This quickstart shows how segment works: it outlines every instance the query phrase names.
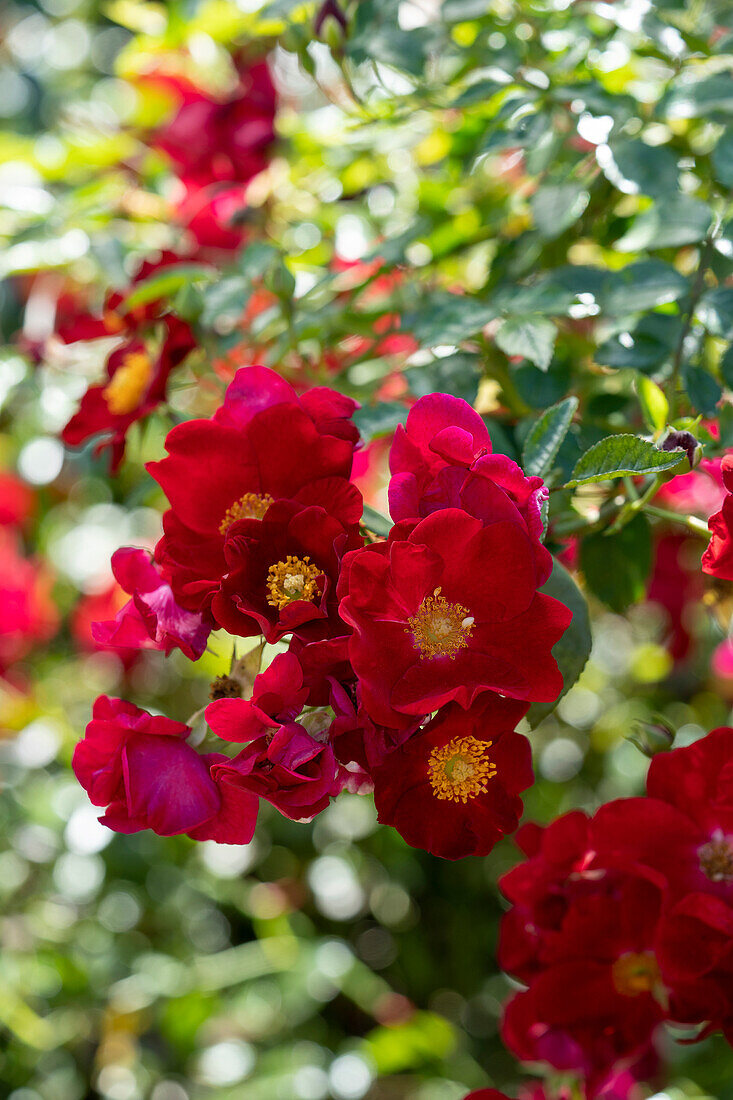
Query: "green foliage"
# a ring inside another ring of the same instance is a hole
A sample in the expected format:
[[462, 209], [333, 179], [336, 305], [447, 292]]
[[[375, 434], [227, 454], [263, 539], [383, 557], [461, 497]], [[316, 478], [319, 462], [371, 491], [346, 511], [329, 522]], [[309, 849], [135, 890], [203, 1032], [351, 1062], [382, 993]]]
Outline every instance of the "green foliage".
[[684, 452], [677, 450], [669, 452], [660, 450], [653, 444], [636, 436], [622, 434], [608, 437], [593, 445], [579, 460], [566, 487], [572, 487], [626, 476], [657, 473], [671, 469], [679, 464], [684, 457]]
[[581, 566], [588, 587], [592, 593], [612, 610], [618, 613], [626, 611], [628, 607], [644, 598], [652, 562], [652, 546], [650, 525], [646, 517], [638, 515], [616, 533], [600, 532], [586, 536], [581, 543]]

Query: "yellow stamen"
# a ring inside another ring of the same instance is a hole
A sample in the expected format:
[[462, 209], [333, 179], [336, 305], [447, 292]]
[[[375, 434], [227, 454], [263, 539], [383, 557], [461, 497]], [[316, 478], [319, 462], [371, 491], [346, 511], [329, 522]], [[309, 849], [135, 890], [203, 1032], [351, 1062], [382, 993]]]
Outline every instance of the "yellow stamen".
[[416, 613], [408, 618], [406, 632], [412, 635], [414, 645], [419, 650], [422, 657], [446, 656], [452, 660], [459, 649], [467, 647], [473, 629], [474, 619], [466, 608], [459, 604], [450, 604], [440, 593], [442, 588], [438, 587], [434, 591], [433, 595], [425, 597]]
[[488, 790], [488, 781], [497, 774], [497, 766], [487, 757], [487, 751], [493, 742], [480, 741], [472, 736], [452, 739], [445, 747], [433, 749], [428, 760], [428, 777], [434, 793], [438, 799], [465, 803]]
[[302, 559], [289, 554], [286, 559], [269, 567], [267, 585], [268, 593], [268, 604], [280, 609], [293, 602], [300, 601], [314, 602], [320, 594], [317, 580], [322, 571], [306, 556]]
[[622, 995], [632, 997], [644, 993], [652, 992], [661, 982], [661, 974], [653, 952], [647, 951], [639, 953], [631, 952], [623, 954], [612, 965], [612, 978], [615, 989]]
[[106, 310], [103, 314], [103, 323], [110, 333], [117, 333], [121, 331], [125, 328], [125, 322], [115, 310]]
[[138, 407], [149, 386], [153, 371], [153, 364], [149, 356], [144, 352], [130, 352], [124, 356], [103, 392], [109, 411], [114, 415], [126, 415]]
[[219, 527], [219, 532], [224, 535], [232, 524], [241, 519], [262, 519], [270, 506], [274, 502], [272, 497], [268, 494], [245, 493], [227, 509]]

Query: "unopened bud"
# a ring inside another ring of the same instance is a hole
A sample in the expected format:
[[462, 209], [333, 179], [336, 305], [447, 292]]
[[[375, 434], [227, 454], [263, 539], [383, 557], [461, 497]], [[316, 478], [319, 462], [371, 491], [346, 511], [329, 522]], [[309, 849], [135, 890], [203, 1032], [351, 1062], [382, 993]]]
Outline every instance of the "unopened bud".
[[633, 744], [645, 755], [651, 758], [661, 752], [668, 751], [672, 746], [676, 735], [676, 731], [666, 718], [660, 715], [653, 715], [652, 721], [637, 720], [634, 724], [633, 732], [626, 738]]
[[[690, 469], [694, 469], [700, 462], [703, 452], [702, 446], [691, 432], [684, 430], [680, 431], [672, 429], [661, 443], [660, 448], [665, 451], [670, 452], [677, 450], [683, 450], [686, 454]], [[676, 468], [671, 473], [678, 473]]]

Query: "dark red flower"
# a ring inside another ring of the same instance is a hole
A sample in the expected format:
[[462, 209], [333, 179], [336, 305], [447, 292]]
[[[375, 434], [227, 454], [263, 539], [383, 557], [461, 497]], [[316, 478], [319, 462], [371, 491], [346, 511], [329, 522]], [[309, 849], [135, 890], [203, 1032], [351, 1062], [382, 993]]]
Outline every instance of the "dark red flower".
[[241, 519], [262, 519], [275, 500], [292, 500], [304, 506], [320, 505], [346, 525], [357, 525], [361, 516], [361, 499], [348, 481], [353, 453], [353, 426], [346, 421], [356, 404], [328, 390], [317, 390], [298, 398], [278, 374], [261, 366], [240, 369], [228, 390], [223, 405], [212, 420], [193, 420], [175, 427], [166, 438], [167, 458], [148, 464], [148, 469], [164, 490], [172, 507], [164, 516], [164, 535], [156, 549], [156, 558], [179, 603], [191, 610], [207, 610], [229, 568], [224, 552], [225, 539], [231, 526]]
[[702, 567], [703, 571], [721, 580], [733, 581], [733, 454], [728, 454], [723, 458], [721, 468], [724, 485], [727, 492], [720, 511], [710, 517], [708, 524], [712, 537], [702, 557]]
[[[314, 640], [344, 633], [335, 590], [344, 553], [364, 544], [353, 522], [347, 526], [320, 506], [304, 506], [294, 501], [280, 500], [271, 505], [262, 520], [245, 519], [234, 522], [227, 532], [224, 551], [228, 572], [213, 598], [211, 608], [214, 620], [231, 634], [246, 636], [261, 634], [272, 644], [289, 632]], [[361, 498], [354, 486], [344, 484], [347, 513], [354, 516], [361, 508]]]
[[274, 120], [277, 104], [277, 94], [265, 60], [249, 65], [241, 61], [238, 67], [238, 82], [231, 94], [224, 99], [216, 99], [184, 78], [155, 73], [146, 76], [146, 81], [166, 87], [178, 101], [178, 111], [152, 137], [151, 144], [162, 150], [171, 158], [179, 175], [185, 180], [202, 184], [218, 181], [246, 182], [266, 167], [269, 149], [275, 137]]
[[112, 472], [116, 471], [124, 455], [126, 434], [132, 424], [146, 416], [166, 399], [167, 384], [171, 371], [180, 365], [195, 345], [189, 326], [169, 315], [163, 321], [165, 337], [156, 359], [152, 357], [144, 343], [138, 339], [129, 340], [111, 353], [107, 361], [108, 380], [105, 384], [90, 386], [82, 399], [80, 407], [63, 430], [62, 438], [68, 446], [79, 446], [92, 436], [103, 435], [95, 453], [110, 447]]
[[523, 808], [519, 793], [534, 783], [528, 739], [514, 732], [514, 727], [527, 710], [524, 704], [487, 694], [469, 712], [454, 703], [443, 709], [426, 727], [389, 753], [382, 764], [371, 770], [379, 822], [394, 826], [410, 845], [447, 859], [487, 854], [501, 837], [516, 830]]
[[616, 800], [601, 807], [593, 821], [594, 845], [603, 857], [633, 863], [656, 870], [664, 876], [672, 900], [690, 893], [707, 893], [723, 899], [733, 907], [733, 729], [723, 726], [691, 745], [655, 755], [651, 763], [647, 780], [647, 798]]
[[551, 938], [546, 942], [547, 964], [532, 978], [528, 990], [515, 995], [505, 1008], [501, 1034], [509, 1049], [523, 1061], [546, 1062], [560, 1070], [575, 1071], [591, 1081], [604, 1076], [621, 1059], [639, 1057], [648, 1051], [655, 1028], [665, 1018], [666, 992], [655, 950], [655, 935], [663, 891], [649, 879], [628, 874], [600, 875], [595, 890], [577, 896], [569, 903]]
[[92, 626], [92, 634], [95, 642], [104, 647], [127, 649], [151, 648], [164, 651], [168, 656], [175, 647], [180, 649], [189, 660], [196, 661], [205, 650], [210, 629], [200, 614], [187, 611], [176, 603], [170, 586], [165, 583], [146, 550], [131, 548], [122, 548], [114, 553], [111, 560], [113, 574], [122, 589], [133, 597], [116, 614], [113, 620], [95, 622]]
[[518, 700], [554, 700], [562, 689], [562, 677], [550, 651], [571, 621], [571, 612], [558, 601], [539, 593], [534, 544], [522, 525], [504, 520], [488, 525], [458, 509], [444, 508], [416, 524], [408, 535], [406, 526], [393, 528], [388, 542], [376, 544], [346, 556], [339, 588], [341, 617], [354, 629], [348, 648], [354, 670], [360, 681], [366, 710], [377, 724], [399, 728], [455, 699], [466, 709], [482, 691], [491, 690]]
[[463, 400], [444, 394], [432, 394], [421, 399], [411, 408], [405, 427], [397, 427], [390, 455], [391, 479], [389, 489], [390, 512], [395, 521], [423, 518], [440, 509], [459, 506], [488, 524], [501, 520], [516, 523], [529, 535], [535, 552], [539, 587], [548, 578], [552, 568], [551, 556], [541, 542], [544, 529], [543, 512], [549, 493], [540, 477], [526, 477], [518, 465], [504, 455], [494, 454], [488, 430], [482, 418]]
[[223, 761], [212, 768], [212, 774], [218, 782], [235, 789], [251, 792], [269, 801], [285, 816], [298, 820], [312, 817], [323, 809], [342, 788], [345, 777], [338, 766], [331, 746], [323, 735], [314, 736], [293, 720], [300, 712], [304, 695], [297, 660], [289, 653], [275, 658], [267, 672], [257, 677], [252, 701], [237, 699], [222, 699], [209, 704], [205, 718], [216, 735], [229, 742], [248, 742], [247, 747], [231, 760]]

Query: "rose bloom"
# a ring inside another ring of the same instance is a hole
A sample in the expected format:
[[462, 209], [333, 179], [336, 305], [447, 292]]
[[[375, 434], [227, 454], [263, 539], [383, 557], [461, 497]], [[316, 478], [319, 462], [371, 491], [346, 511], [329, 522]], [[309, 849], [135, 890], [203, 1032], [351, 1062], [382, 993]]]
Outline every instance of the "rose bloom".
[[240, 520], [262, 520], [274, 501], [290, 500], [304, 506], [320, 506], [350, 525], [358, 524], [362, 508], [348, 482], [357, 432], [350, 418], [357, 404], [326, 388], [313, 389], [300, 396], [275, 372], [257, 365], [238, 371], [226, 394], [223, 405], [210, 420], [192, 420], [177, 426], [166, 437], [167, 457], [146, 467], [167, 494], [171, 507], [163, 517], [164, 534], [155, 551], [164, 579], [171, 585], [177, 602], [190, 610], [209, 613], [213, 598], [230, 568], [225, 555], [225, 542], [230, 529]]
[[647, 779], [647, 798], [617, 800], [600, 808], [593, 824], [600, 856], [654, 869], [664, 877], [668, 901], [659, 930], [659, 957], [666, 977], [673, 982], [672, 1015], [676, 1020], [692, 1023], [709, 1020], [708, 1031], [720, 1027], [733, 1039], [733, 729], [723, 726], [692, 745], [654, 756]]
[[0, 676], [29, 653], [33, 647], [48, 640], [56, 633], [59, 623], [59, 613], [51, 595], [53, 579], [43, 565], [23, 556], [17, 541], [10, 532], [0, 529]]
[[647, 599], [661, 606], [667, 614], [666, 647], [675, 661], [681, 661], [689, 654], [692, 643], [691, 622], [703, 595], [704, 587], [698, 564], [699, 549], [697, 541], [684, 535], [665, 533], [655, 539], [653, 569], [647, 592]]
[[391, 478], [389, 488], [390, 513], [395, 521], [426, 517], [439, 509], [459, 507], [489, 524], [501, 520], [517, 524], [529, 537], [535, 554], [538, 588], [546, 581], [552, 569], [552, 557], [541, 542], [544, 529], [542, 512], [549, 493], [540, 477], [526, 477], [518, 465], [504, 455], [494, 455], [488, 429], [480, 416], [466, 401], [444, 394], [432, 394], [420, 399], [411, 409], [404, 427], [398, 425], [390, 453]]
[[[531, 980], [527, 991], [516, 994], [505, 1007], [501, 1035], [511, 1051], [523, 1061], [546, 1062], [558, 1070], [578, 1072], [593, 1084], [622, 1059], [634, 1059], [648, 1053], [655, 1028], [666, 1016], [666, 989], [655, 951], [655, 934], [663, 895], [661, 887], [644, 876], [620, 874], [599, 876], [595, 888], [572, 898], [545, 944], [546, 962]], [[522, 932], [513, 924], [513, 935]]]
[[166, 399], [168, 380], [172, 371], [180, 365], [195, 345], [189, 326], [169, 315], [163, 321], [165, 337], [156, 358], [152, 356], [144, 343], [138, 339], [128, 340], [109, 355], [106, 366], [108, 382], [90, 386], [82, 398], [80, 407], [63, 429], [62, 438], [67, 445], [77, 448], [92, 436], [103, 435], [103, 439], [97, 446], [95, 454], [109, 448], [111, 452], [111, 468], [113, 473], [118, 469], [124, 455], [126, 434], [132, 424], [148, 415]]
[[94, 805], [108, 807], [100, 821], [115, 831], [129, 833], [149, 828], [160, 835], [187, 833], [195, 839], [214, 839], [221, 843], [246, 843], [252, 838], [259, 800], [247, 791], [232, 791], [223, 787], [211, 777], [212, 766], [227, 758], [219, 754], [200, 755], [186, 741], [190, 728], [163, 716], [154, 716], [123, 700], [101, 696], [94, 702], [93, 715], [82, 741], [77, 744], [73, 759], [74, 773]]
[[349, 644], [350, 661], [361, 684], [364, 706], [375, 723], [400, 728], [454, 700], [468, 709], [481, 692], [489, 690], [523, 701], [554, 700], [562, 690], [562, 676], [550, 651], [571, 622], [571, 612], [557, 600], [537, 592], [538, 582], [535, 546], [522, 524], [502, 519], [489, 525], [457, 508], [445, 508], [412, 525], [395, 525], [388, 540], [346, 555], [339, 584], [341, 618], [354, 629]]
[[171, 588], [163, 580], [146, 551], [127, 547], [114, 552], [111, 560], [112, 572], [123, 591], [133, 596], [116, 613], [111, 620], [95, 622], [92, 626], [92, 634], [95, 642], [103, 647], [127, 650], [146, 649], [159, 649], [169, 655], [174, 648], [179, 648], [190, 661], [199, 660], [206, 646], [210, 630], [200, 614], [187, 611], [176, 603]]
[[380, 822], [394, 826], [410, 845], [450, 860], [472, 855], [487, 855], [501, 837], [516, 830], [523, 808], [519, 793], [533, 784], [530, 742], [513, 730], [518, 720], [526, 713], [527, 705], [486, 693], [468, 712], [454, 703], [442, 709], [428, 725], [387, 754], [382, 764], [369, 770], [374, 782], [375, 804]]
[[298, 661], [291, 653], [277, 655], [267, 671], [255, 679], [252, 700], [224, 698], [211, 703], [206, 710], [206, 720], [215, 734], [228, 742], [245, 743], [247, 747], [231, 760], [223, 761], [212, 768], [212, 775], [221, 783], [233, 789], [251, 792], [269, 801], [284, 815], [295, 820], [309, 819], [322, 810], [343, 787], [345, 776], [336, 761], [333, 750], [326, 737], [312, 736], [304, 726], [296, 722], [306, 694]]
[[226, 98], [218, 98], [209, 94], [182, 76], [155, 72], [146, 75], [143, 79], [168, 91], [177, 102], [177, 111], [152, 137], [151, 144], [165, 152], [172, 160], [178, 173], [184, 180], [201, 185], [220, 181], [246, 182], [267, 166], [269, 148], [275, 139], [274, 122], [278, 97], [265, 60], [248, 64], [244, 58], [234, 59], [237, 66], [237, 85]]
[[[262, 520], [242, 519], [228, 528], [224, 550], [229, 572], [212, 600], [212, 613], [217, 623], [231, 634], [249, 636], [261, 634], [272, 644], [289, 632], [310, 640], [343, 634], [343, 623], [339, 617], [336, 590], [341, 561], [345, 553], [364, 544], [354, 521], [362, 509], [361, 497], [355, 487], [346, 483], [343, 488], [343, 510], [351, 521], [346, 523], [319, 506], [306, 507], [293, 501], [281, 500], [272, 504]], [[340, 506], [335, 499], [330, 507]]]
[[132, 668], [140, 659], [141, 653], [140, 648], [128, 648], [96, 641], [93, 635], [93, 627], [114, 619], [121, 610], [129, 603], [128, 596], [117, 582], [113, 580], [103, 591], [84, 595], [77, 601], [70, 615], [70, 627], [75, 644], [81, 652], [97, 652], [101, 651], [114, 652], [121, 662], [125, 670]]

